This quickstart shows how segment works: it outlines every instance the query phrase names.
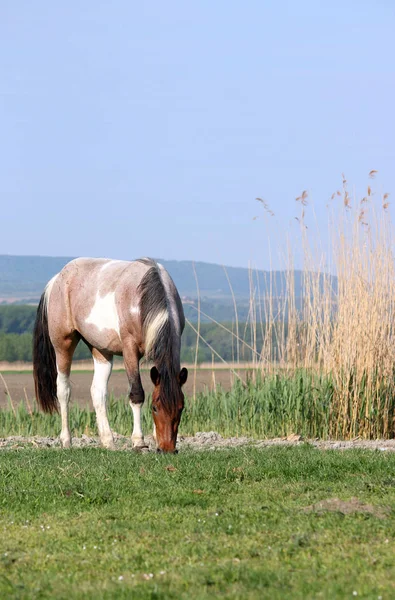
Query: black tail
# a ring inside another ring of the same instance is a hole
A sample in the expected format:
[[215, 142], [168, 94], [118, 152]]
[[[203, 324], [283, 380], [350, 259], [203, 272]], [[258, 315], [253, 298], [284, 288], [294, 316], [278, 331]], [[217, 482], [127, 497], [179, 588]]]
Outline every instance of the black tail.
[[58, 410], [57, 399], [57, 388], [56, 384], [57, 376], [56, 360], [55, 351], [50, 339], [48, 327], [47, 304], [45, 291], [41, 297], [37, 312], [34, 329], [33, 338], [33, 373], [34, 377], [36, 398], [39, 405], [43, 411], [51, 413]]

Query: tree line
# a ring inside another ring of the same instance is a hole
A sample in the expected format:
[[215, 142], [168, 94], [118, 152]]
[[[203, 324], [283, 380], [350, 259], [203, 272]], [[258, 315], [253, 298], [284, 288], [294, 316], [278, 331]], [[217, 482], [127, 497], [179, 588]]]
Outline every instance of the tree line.
[[[0, 306], [0, 361], [12, 362], [19, 361], [30, 362], [32, 358], [32, 335], [36, 313], [36, 307], [25, 305], [11, 305], [9, 306]], [[234, 325], [230, 322], [224, 322], [222, 326], [212, 323], [201, 323], [200, 332], [207, 344], [200, 339], [198, 351], [198, 363], [212, 361], [213, 352], [210, 346], [226, 361], [236, 360], [236, 342], [230, 331], [234, 330]], [[182, 339], [181, 361], [187, 363], [195, 362], [196, 344], [196, 333], [190, 325], [186, 324]], [[90, 359], [90, 352], [84, 343], [80, 341], [75, 353], [75, 360]], [[246, 347], [241, 346], [240, 360], [251, 360], [251, 351]], [[239, 329], [248, 344], [250, 343], [248, 331], [244, 324], [239, 324]], [[261, 334], [257, 330], [257, 346], [259, 349], [262, 339]]]

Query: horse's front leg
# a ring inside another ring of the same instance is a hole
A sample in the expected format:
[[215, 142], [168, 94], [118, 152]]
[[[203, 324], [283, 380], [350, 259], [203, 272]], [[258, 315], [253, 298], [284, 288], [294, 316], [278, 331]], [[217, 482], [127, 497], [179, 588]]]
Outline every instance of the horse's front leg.
[[129, 401], [133, 414], [133, 422], [132, 443], [134, 448], [144, 448], [148, 447], [144, 440], [141, 424], [141, 412], [145, 397], [144, 391], [142, 386], [139, 368], [139, 364], [140, 354], [137, 346], [133, 345], [124, 350], [124, 361], [129, 383]]
[[93, 347], [92, 352], [94, 363], [94, 375], [91, 390], [92, 399], [95, 410], [98, 429], [101, 442], [104, 447], [110, 449], [114, 449], [114, 441], [112, 432], [109, 424], [107, 410], [108, 382], [112, 369], [113, 359], [112, 355], [106, 354], [94, 348]]

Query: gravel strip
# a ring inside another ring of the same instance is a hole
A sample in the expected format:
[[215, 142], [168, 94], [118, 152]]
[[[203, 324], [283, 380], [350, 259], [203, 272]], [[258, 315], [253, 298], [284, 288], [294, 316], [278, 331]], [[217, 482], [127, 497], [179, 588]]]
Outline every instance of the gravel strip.
[[[307, 443], [318, 449], [325, 450], [365, 449], [383, 451], [395, 451], [395, 440], [370, 440], [356, 439], [347, 441], [329, 440], [305, 440], [297, 435], [291, 435], [285, 438], [278, 438], [262, 440], [246, 437], [229, 437], [225, 438], [216, 432], [199, 432], [192, 436], [179, 436], [177, 447], [181, 450], [187, 448], [198, 450], [212, 450], [233, 447], [250, 446], [260, 448], [275, 446], [297, 446]], [[59, 438], [33, 436], [29, 437], [21, 436], [11, 436], [6, 438], [0, 438], [0, 450], [29, 448], [61, 448]], [[100, 447], [99, 438], [82, 435], [81, 437], [72, 439], [73, 448]], [[116, 449], [129, 451], [133, 449], [130, 437], [114, 434]], [[148, 434], [145, 438], [147, 448], [139, 449], [140, 452], [154, 452], [156, 448], [153, 437]]]

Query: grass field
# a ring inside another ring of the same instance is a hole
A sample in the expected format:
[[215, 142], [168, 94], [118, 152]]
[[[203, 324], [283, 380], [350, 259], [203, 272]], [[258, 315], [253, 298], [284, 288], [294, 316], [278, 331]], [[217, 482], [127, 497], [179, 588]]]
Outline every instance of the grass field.
[[394, 540], [395, 536], [395, 454], [364, 451], [320, 451], [307, 446], [298, 448], [244, 449], [209, 452], [185, 452], [173, 457], [98, 450], [46, 451], [33, 450], [3, 451], [0, 455], [0, 598], [6, 598], [246, 598], [392, 598], [395, 594]]

